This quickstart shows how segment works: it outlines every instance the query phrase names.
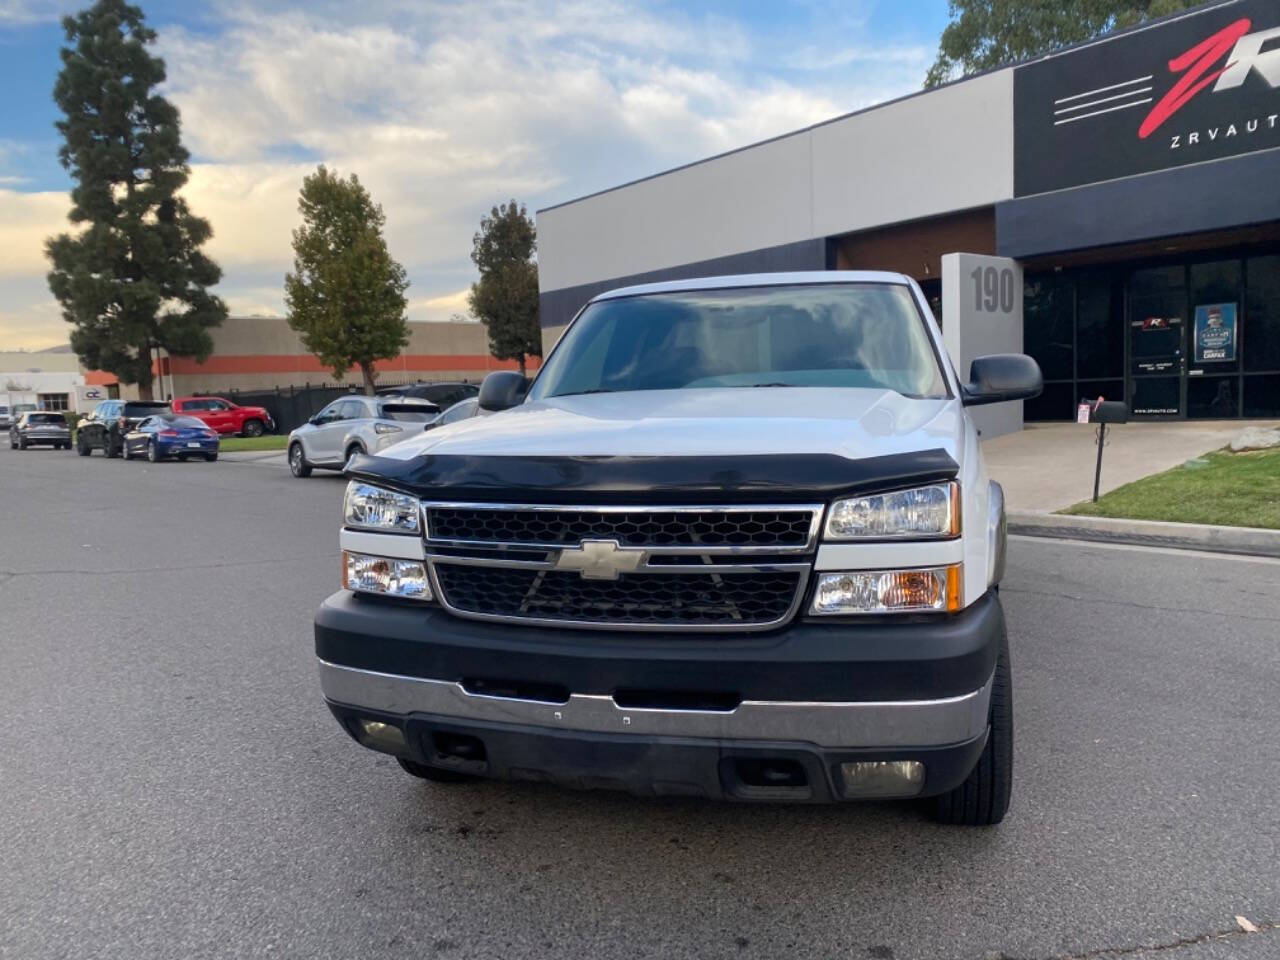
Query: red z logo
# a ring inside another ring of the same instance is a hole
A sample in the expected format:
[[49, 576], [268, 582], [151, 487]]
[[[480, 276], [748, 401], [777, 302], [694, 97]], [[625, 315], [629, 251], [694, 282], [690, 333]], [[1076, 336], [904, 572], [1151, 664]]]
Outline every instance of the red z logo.
[[1213, 82], [1233, 64], [1229, 63], [1209, 73], [1214, 63], [1226, 55], [1251, 26], [1250, 19], [1242, 18], [1183, 53], [1168, 63], [1170, 71], [1184, 74], [1149, 113], [1139, 129], [1139, 138], [1145, 139], [1202, 90]]

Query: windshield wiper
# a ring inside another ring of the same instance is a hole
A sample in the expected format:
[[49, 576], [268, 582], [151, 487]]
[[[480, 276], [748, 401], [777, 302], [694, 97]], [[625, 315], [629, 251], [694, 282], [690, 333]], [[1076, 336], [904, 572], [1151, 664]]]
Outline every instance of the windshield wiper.
[[763, 382], [743, 385], [748, 387], [757, 388], [788, 387], [796, 386], [794, 384], [781, 382]]
[[588, 389], [557, 394], [555, 396], [560, 397], [573, 396], [602, 393], [615, 392], [613, 388], [598, 387]]

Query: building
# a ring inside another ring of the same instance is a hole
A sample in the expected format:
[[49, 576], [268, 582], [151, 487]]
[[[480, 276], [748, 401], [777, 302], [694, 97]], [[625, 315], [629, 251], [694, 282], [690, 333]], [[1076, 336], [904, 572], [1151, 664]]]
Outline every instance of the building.
[[76, 356], [63, 347], [40, 351], [0, 351], [0, 397], [11, 393], [35, 396], [33, 400], [41, 409], [63, 411], [76, 409], [77, 387], [83, 387], [86, 381]]
[[[284, 318], [232, 317], [211, 331], [215, 349], [203, 364], [187, 357], [162, 357], [157, 364], [156, 396], [169, 397], [203, 393], [225, 394], [234, 391], [252, 392], [335, 381], [332, 371], [306, 350]], [[410, 322], [410, 343], [399, 357], [375, 364], [380, 382], [397, 384], [419, 380], [455, 380], [480, 381], [489, 371], [516, 368], [515, 362], [495, 360], [489, 353], [485, 326], [472, 322]], [[87, 371], [86, 382], [104, 387], [114, 396], [136, 397], [136, 387], [118, 385], [115, 375], [101, 371]], [[345, 381], [358, 387], [362, 383], [358, 368], [352, 368]], [[530, 364], [535, 367], [539, 359], [530, 357]]]
[[784, 136], [539, 211], [541, 317], [548, 346], [587, 299], [604, 289], [653, 280], [764, 271], [857, 268], [898, 270], [916, 278], [936, 305], [941, 300], [941, 256], [958, 251], [1012, 258], [1023, 266], [1023, 343], [1044, 369], [1044, 395], [1026, 404], [1027, 419], [1070, 419], [1080, 397], [1126, 398], [1136, 418], [1280, 417], [1280, 4], [1273, 0], [1225, 0], [1032, 60], [838, 118]]

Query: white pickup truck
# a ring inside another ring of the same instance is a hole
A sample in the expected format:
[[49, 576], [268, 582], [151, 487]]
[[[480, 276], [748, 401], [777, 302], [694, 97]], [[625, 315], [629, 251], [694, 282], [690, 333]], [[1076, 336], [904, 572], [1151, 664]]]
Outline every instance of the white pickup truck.
[[928, 798], [937, 819], [958, 824], [998, 824], [1008, 809], [1012, 774], [1012, 687], [1004, 617], [998, 596], [1005, 551], [1003, 497], [985, 470], [968, 405], [1017, 400], [1040, 392], [1040, 370], [1027, 356], [1003, 355], [975, 359], [967, 383], [956, 376], [920, 288], [901, 274], [824, 272], [724, 277], [647, 285], [602, 293], [579, 313], [531, 384], [512, 371], [490, 374], [480, 392], [480, 406], [501, 413], [431, 431], [350, 463], [342, 529], [343, 585], [316, 613], [314, 632], [324, 697], [343, 728], [363, 746], [395, 755], [406, 772], [437, 782], [493, 777], [749, 801], [831, 802], [864, 798]]

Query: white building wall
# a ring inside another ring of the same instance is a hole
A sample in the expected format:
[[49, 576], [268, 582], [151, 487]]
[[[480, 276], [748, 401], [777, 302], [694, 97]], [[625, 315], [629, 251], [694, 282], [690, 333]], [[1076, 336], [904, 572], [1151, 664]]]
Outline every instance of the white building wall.
[[1013, 70], [1007, 69], [917, 96], [910, 97], [538, 213], [540, 288], [547, 292], [780, 245], [988, 205], [1013, 197]]

